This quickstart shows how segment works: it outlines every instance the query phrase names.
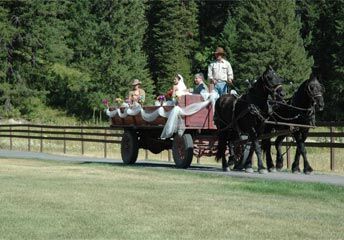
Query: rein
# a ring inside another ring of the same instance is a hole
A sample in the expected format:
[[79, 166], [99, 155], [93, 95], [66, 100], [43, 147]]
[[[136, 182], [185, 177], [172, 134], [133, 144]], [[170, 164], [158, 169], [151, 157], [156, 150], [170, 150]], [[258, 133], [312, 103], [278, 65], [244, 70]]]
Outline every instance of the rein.
[[307, 108], [301, 108], [291, 105], [288, 104], [280, 101], [272, 100], [268, 100], [268, 102], [272, 102], [277, 105], [282, 105], [296, 110], [303, 111], [312, 111], [313, 109], [313, 107]]
[[[264, 117], [261, 112], [262, 112], [255, 104], [244, 100], [240, 97], [241, 98], [236, 99], [233, 104], [232, 115], [232, 121], [229, 123], [224, 120], [220, 117], [217, 117], [219, 121], [226, 125], [224, 128], [218, 129], [219, 132], [228, 130], [234, 126], [237, 128], [238, 133], [240, 133], [241, 132], [237, 123], [239, 119], [240, 119], [249, 113], [258, 117], [258, 119], [262, 121], [263, 123], [262, 128], [264, 125], [264, 121], [268, 119], [271, 115], [273, 112], [272, 110], [272, 113], [268, 113], [268, 117]], [[269, 94], [268, 95], [272, 96], [274, 100], [277, 93], [278, 89], [282, 88], [281, 84], [277, 85], [274, 87], [269, 87], [267, 83], [263, 80], [263, 88], [268, 90]], [[247, 109], [244, 110], [240, 112], [238, 116], [235, 117], [235, 113], [236, 105], [238, 101], [246, 102], [248, 105]], [[250, 94], [252, 95], [265, 101], [265, 98], [262, 97], [253, 93]], [[268, 108], [269, 110], [269, 104], [267, 99]], [[249, 93], [248, 96], [250, 99], [251, 97]]]
[[[218, 129], [218, 131], [225, 131], [234, 126], [236, 126], [238, 133], [240, 133], [241, 132], [237, 124], [237, 121], [242, 118], [249, 113], [256, 116], [263, 122], [267, 119], [268, 119], [268, 117], [266, 118], [261, 114], [261, 110], [258, 108], [253, 104], [251, 104], [247, 101], [245, 101], [240, 98], [234, 101], [233, 106], [232, 115], [232, 119], [231, 123], [229, 123], [224, 120], [220, 117], [218, 119], [227, 126], [223, 127], [225, 128]], [[243, 102], [245, 102], [249, 104], [247, 108], [239, 113], [239, 115], [235, 117], [235, 109], [236, 105], [239, 100]]]

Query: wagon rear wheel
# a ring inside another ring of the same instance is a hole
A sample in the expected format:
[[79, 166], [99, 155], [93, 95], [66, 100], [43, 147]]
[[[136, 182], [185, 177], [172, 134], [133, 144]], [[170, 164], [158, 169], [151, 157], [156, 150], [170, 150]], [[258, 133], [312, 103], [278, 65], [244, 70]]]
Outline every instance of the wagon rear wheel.
[[136, 162], [138, 155], [139, 146], [138, 141], [138, 137], [136, 132], [132, 130], [124, 130], [124, 132], [122, 136], [121, 145], [121, 153], [122, 161], [126, 164], [133, 164]]
[[173, 158], [177, 168], [188, 168], [191, 164], [193, 156], [193, 140], [191, 135], [189, 134], [185, 134], [181, 136], [180, 137], [177, 133], [174, 137], [172, 145], [172, 150]]

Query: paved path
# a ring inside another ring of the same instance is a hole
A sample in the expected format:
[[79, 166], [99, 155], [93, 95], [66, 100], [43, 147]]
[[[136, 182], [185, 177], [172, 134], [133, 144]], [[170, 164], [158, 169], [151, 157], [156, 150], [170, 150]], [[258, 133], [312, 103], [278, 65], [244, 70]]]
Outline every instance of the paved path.
[[[200, 165], [196, 165], [184, 170], [177, 169], [178, 171], [197, 172], [207, 173], [228, 176], [232, 177], [247, 178], [257, 179], [280, 180], [290, 181], [305, 182], [321, 183], [337, 185], [344, 186], [344, 176], [335, 175], [317, 174], [308, 175], [300, 174], [294, 174], [283, 172], [262, 174], [256, 173], [249, 174], [247, 173], [230, 171], [232, 172], [222, 172], [220, 168], [216, 167]], [[77, 162], [108, 163], [121, 165], [123, 164], [121, 160], [118, 160], [106, 158], [100, 158], [81, 156], [71, 156], [57, 155], [45, 153], [29, 152], [16, 151], [0, 150], [0, 157], [4, 158], [36, 159], [62, 161]], [[163, 162], [143, 161], [139, 161], [133, 166], [138, 166], [150, 168], [165, 168], [175, 169], [174, 163]]]

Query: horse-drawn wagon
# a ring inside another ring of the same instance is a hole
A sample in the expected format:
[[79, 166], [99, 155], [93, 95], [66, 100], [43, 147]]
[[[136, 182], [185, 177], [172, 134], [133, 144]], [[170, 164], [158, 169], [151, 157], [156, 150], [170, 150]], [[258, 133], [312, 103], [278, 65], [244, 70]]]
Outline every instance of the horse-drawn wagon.
[[127, 164], [134, 164], [137, 159], [139, 149], [146, 149], [156, 154], [164, 150], [172, 149], [172, 153], [175, 164], [179, 168], [186, 168], [190, 166], [193, 156], [214, 155], [216, 148], [216, 127], [213, 120], [215, 97], [211, 93], [205, 101], [203, 96], [197, 94], [187, 95], [179, 97], [178, 102], [175, 106], [148, 106], [124, 107], [108, 110], [107, 113], [111, 119], [111, 127], [115, 128], [119, 128], [124, 130], [121, 143], [121, 154], [123, 162]]
[[[315, 110], [323, 108], [323, 88], [316, 78], [311, 78], [303, 83], [294, 94], [290, 102], [285, 102], [281, 97], [280, 91], [283, 81], [270, 66], [250, 89], [239, 98], [229, 95], [223, 95], [219, 100], [216, 92], [206, 95], [187, 95], [180, 97], [177, 106], [136, 106], [107, 110], [107, 114], [111, 119], [111, 127], [124, 129], [121, 145], [121, 153], [123, 162], [127, 164], [133, 164], [137, 161], [138, 152], [140, 148], [149, 150], [154, 153], [158, 153], [164, 150], [172, 149], [173, 158], [177, 167], [182, 168], [188, 168], [192, 161], [193, 155], [199, 156], [206, 155], [211, 156], [216, 154], [216, 158], [222, 160], [222, 167], [226, 172], [229, 163], [237, 163], [240, 169], [244, 169], [249, 172], [253, 171], [251, 161], [254, 150], [258, 160], [258, 169], [261, 174], [266, 171], [263, 165], [259, 140], [266, 140], [269, 144], [271, 136], [279, 136], [278, 139], [283, 139], [287, 134], [292, 134], [297, 144], [296, 159], [293, 164], [293, 171], [299, 171], [299, 159], [301, 153], [304, 160], [304, 173], [313, 172], [307, 160], [304, 142], [307, 137], [308, 128], [312, 127]], [[283, 159], [278, 146], [277, 161], [281, 163], [277, 166], [282, 166]], [[271, 156], [267, 156], [269, 170], [274, 168], [271, 160]], [[251, 143], [246, 145], [248, 151], [243, 151], [242, 145], [247, 142]], [[226, 150], [229, 151], [230, 159], [226, 159]], [[266, 127], [266, 125], [276, 125], [280, 127]], [[214, 121], [214, 112], [216, 108], [216, 118]], [[246, 135], [246, 139], [241, 138]]]

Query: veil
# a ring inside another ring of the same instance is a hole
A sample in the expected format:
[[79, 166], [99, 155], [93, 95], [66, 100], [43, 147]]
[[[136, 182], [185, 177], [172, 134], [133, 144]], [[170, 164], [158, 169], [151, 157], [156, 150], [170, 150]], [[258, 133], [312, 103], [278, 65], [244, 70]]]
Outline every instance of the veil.
[[[182, 93], [184, 92], [187, 90], [186, 86], [184, 82], [184, 79], [181, 74], [177, 74], [177, 75], [179, 78], [180, 79], [177, 85], [177, 92], [179, 92], [176, 94], [179, 95], [183, 95]], [[178, 94], [179, 93], [180, 93], [182, 94]]]

